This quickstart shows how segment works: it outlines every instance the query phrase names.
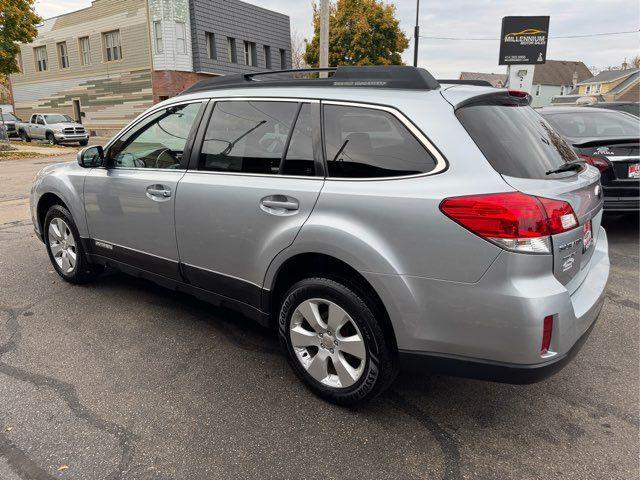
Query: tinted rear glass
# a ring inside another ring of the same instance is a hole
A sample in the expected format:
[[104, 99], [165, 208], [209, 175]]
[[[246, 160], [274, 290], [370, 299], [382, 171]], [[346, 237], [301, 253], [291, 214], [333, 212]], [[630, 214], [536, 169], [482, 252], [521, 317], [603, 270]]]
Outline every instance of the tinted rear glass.
[[585, 109], [584, 113], [578, 111], [563, 113], [545, 113], [544, 117], [563, 135], [574, 138], [585, 138], [615, 136], [640, 136], [640, 120], [624, 113], [612, 111], [590, 111]]
[[528, 106], [475, 105], [461, 108], [455, 112], [458, 118], [494, 169], [501, 174], [521, 178], [550, 178], [545, 172], [556, 169], [566, 163], [577, 160], [575, 152], [555, 130], [541, 116]]

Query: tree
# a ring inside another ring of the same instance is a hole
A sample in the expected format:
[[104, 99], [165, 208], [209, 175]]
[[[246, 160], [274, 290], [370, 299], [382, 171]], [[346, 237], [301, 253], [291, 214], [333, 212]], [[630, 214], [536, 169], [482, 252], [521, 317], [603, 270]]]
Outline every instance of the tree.
[[292, 29], [291, 34], [291, 41], [292, 63], [292, 68], [297, 69], [301, 69], [308, 68], [308, 64], [306, 63], [304, 58], [305, 52], [305, 41], [297, 30]]
[[[399, 20], [395, 18], [395, 7], [378, 0], [339, 0], [330, 6], [329, 35], [329, 66], [350, 65], [402, 65], [401, 53], [408, 47], [409, 42], [406, 36], [399, 26]], [[304, 58], [309, 65], [317, 67], [319, 63], [319, 39], [320, 27], [318, 6], [314, 1], [313, 8], [313, 16], [314, 36], [311, 42], [307, 42]]]
[[34, 6], [35, 0], [0, 0], [0, 74], [6, 75], [19, 72], [16, 60], [16, 56], [19, 51], [19, 43], [31, 43], [38, 34], [37, 25], [43, 20], [34, 12]]

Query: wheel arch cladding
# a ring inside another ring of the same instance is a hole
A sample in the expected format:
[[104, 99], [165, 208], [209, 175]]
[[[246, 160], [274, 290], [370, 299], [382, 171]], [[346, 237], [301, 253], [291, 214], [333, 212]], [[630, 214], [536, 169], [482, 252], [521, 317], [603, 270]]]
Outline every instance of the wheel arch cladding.
[[272, 327], [277, 327], [280, 306], [288, 289], [297, 282], [305, 278], [318, 277], [323, 277], [339, 281], [364, 296], [363, 300], [371, 302], [379, 320], [388, 342], [393, 351], [397, 351], [397, 344], [393, 327], [387, 310], [382, 300], [376, 291], [366, 278], [346, 262], [330, 255], [313, 252], [297, 253], [281, 262], [275, 270], [270, 284], [271, 312]]
[[51, 192], [47, 192], [40, 197], [37, 208], [37, 216], [38, 226], [40, 230], [44, 235], [44, 223], [45, 217], [49, 209], [54, 205], [60, 205], [64, 207], [68, 210], [70, 210], [66, 204], [57, 194]]

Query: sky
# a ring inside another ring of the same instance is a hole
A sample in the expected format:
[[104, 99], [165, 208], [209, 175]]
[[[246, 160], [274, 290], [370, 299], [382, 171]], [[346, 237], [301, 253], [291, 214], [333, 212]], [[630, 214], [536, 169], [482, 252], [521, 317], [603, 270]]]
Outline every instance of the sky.
[[[420, 39], [419, 56], [419, 65], [426, 68], [439, 78], [456, 78], [461, 71], [474, 71], [504, 73], [507, 67], [497, 66], [501, 18], [508, 15], [551, 15], [547, 59], [583, 61], [589, 67], [604, 68], [621, 64], [625, 57], [629, 60], [640, 52], [640, 3], [636, 0], [530, 0], [526, 1], [502, 0], [451, 0], [445, 1], [421, 0], [420, 19], [420, 35], [436, 37], [466, 37], [495, 39], [485, 41]], [[311, 0], [250, 0], [251, 3], [290, 15], [292, 29], [304, 38], [310, 38], [312, 34], [312, 13]], [[412, 0], [388, 0], [396, 6], [397, 16], [406, 35], [411, 38], [409, 47], [403, 54], [404, 61], [410, 65], [413, 60], [413, 33], [416, 1]], [[39, 14], [46, 18], [89, 6], [91, 0], [37, 0], [36, 9]], [[621, 31], [636, 31], [630, 34], [554, 40], [554, 36], [589, 34]]]

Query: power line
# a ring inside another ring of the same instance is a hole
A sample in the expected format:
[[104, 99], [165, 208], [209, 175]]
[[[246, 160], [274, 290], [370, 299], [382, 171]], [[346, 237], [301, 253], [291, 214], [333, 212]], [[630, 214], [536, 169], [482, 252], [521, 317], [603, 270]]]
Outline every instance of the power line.
[[[640, 32], [640, 30], [635, 30], [631, 31], [607, 32], [600, 33], [584, 34], [567, 35], [553, 36], [549, 36], [549, 39], [565, 39], [574, 38], [597, 37], [603, 36], [627, 34], [636, 33]], [[421, 35], [420, 38], [423, 38], [433, 40], [442, 40], [465, 41], [500, 41], [500, 38], [484, 38], [462, 37], [447, 37], [429, 36], [425, 36]]]

